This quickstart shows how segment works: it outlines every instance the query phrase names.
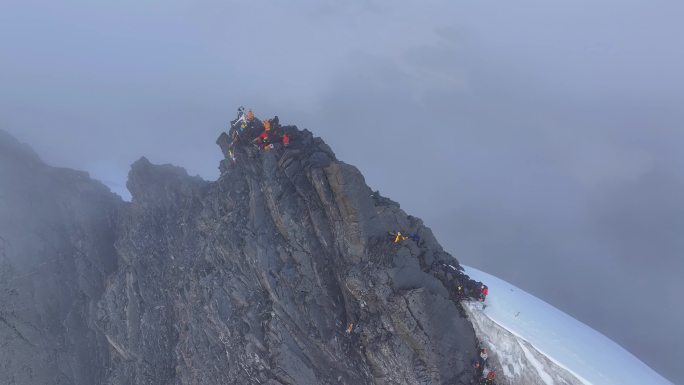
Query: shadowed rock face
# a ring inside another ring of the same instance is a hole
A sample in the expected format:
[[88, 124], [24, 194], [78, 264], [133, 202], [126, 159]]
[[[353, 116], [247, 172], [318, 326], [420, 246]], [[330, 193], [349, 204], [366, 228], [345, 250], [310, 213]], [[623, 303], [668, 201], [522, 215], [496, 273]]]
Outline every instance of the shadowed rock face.
[[[0, 249], [0, 316], [0, 384], [114, 384], [470, 384], [475, 376], [468, 364], [478, 348], [473, 329], [446, 288], [455, 280], [464, 281], [461, 271], [444, 268], [444, 264], [459, 265], [444, 251], [421, 221], [404, 213], [397, 204], [370, 190], [358, 169], [337, 160], [330, 148], [309, 132], [291, 128], [292, 146], [265, 151], [246, 145], [236, 147], [237, 164], [222, 161], [219, 181], [211, 182], [188, 176], [183, 169], [167, 165], [157, 166], [143, 158], [132, 165], [128, 185], [133, 202], [124, 204], [97, 183], [78, 172], [49, 168], [31, 154], [32, 162], [12, 161], [27, 151], [0, 152], [0, 235], [4, 240]], [[420, 234], [420, 245], [410, 239], [395, 245], [387, 236], [389, 230]], [[51, 220], [49, 227], [42, 216], [22, 215], [33, 209], [30, 194], [43, 200], [42, 215]], [[350, 334], [344, 332], [350, 322], [354, 325]]]

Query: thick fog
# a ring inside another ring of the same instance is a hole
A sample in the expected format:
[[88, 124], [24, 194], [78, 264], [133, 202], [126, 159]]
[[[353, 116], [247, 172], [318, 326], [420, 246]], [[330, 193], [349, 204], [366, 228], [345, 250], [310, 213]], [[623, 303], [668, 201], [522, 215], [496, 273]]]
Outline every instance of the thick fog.
[[684, 313], [680, 296], [684, 291], [684, 39], [684, 2], [672, 0], [611, 0], [560, 2], [526, 0], [515, 2], [425, 0], [420, 2], [374, 1], [242, 1], [188, 0], [95, 2], [91, 1], [3, 0], [0, 4], [0, 126], [31, 145], [50, 164], [87, 170], [123, 196], [128, 165], [144, 154], [153, 162], [178, 164], [208, 179], [217, 178], [220, 152], [214, 141], [241, 104], [253, 109], [260, 118], [278, 114], [282, 122], [309, 129], [326, 140], [341, 159], [360, 168], [371, 187], [400, 202], [409, 213], [423, 218], [446, 248], [462, 262], [491, 272], [533, 293], [610, 336], [674, 382], [684, 382], [682, 359]]

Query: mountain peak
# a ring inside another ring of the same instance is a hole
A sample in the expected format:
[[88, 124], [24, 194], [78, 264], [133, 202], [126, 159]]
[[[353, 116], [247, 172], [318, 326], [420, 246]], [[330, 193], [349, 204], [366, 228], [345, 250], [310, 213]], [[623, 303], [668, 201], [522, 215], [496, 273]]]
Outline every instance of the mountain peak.
[[6, 162], [11, 160], [15, 161], [28, 162], [34, 164], [38, 164], [42, 163], [39, 157], [29, 145], [22, 143], [8, 132], [0, 129], [0, 155]]
[[[444, 251], [422, 220], [406, 214], [399, 205], [368, 187], [360, 170], [337, 159], [331, 148], [307, 130], [254, 118], [242, 127], [235, 125], [217, 141], [225, 156], [218, 181], [207, 182], [173, 165], [155, 165], [144, 157], [132, 164], [127, 185], [134, 199], [128, 205], [96, 190], [83, 202], [79, 190], [68, 187], [76, 180], [41, 186], [41, 201], [52, 201], [56, 195], [70, 198], [44, 207], [39, 221], [25, 220], [19, 227], [7, 207], [31, 207], [36, 194], [13, 194], [11, 205], [0, 205], [0, 236], [13, 247], [8, 262], [0, 262], [0, 276], [10, 276], [27, 254], [36, 257], [25, 269], [27, 282], [62, 282], [62, 292], [49, 285], [39, 292], [67, 306], [66, 313], [50, 313], [49, 301], [39, 301], [34, 309], [25, 306], [26, 298], [7, 295], [24, 287], [11, 280], [4, 280], [0, 298], [3, 308], [19, 309], [9, 320], [12, 328], [0, 328], [0, 340], [11, 339], [14, 355], [0, 355], [0, 366], [8, 368], [35, 367], [36, 378], [15, 372], [0, 375], [0, 381], [24, 385], [63, 375], [65, 383], [123, 385], [200, 384], [346, 384], [471, 383], [478, 373], [468, 362], [477, 355], [478, 341], [459, 301], [464, 298], [453, 289], [459, 285], [475, 296], [480, 285], [464, 275], [457, 261]], [[65, 363], [49, 364], [65, 339], [75, 347], [61, 355]], [[52, 330], [60, 338], [48, 340], [32, 330]], [[62, 245], [53, 253], [38, 253], [54, 244]], [[73, 371], [56, 373], [68, 362]], [[91, 216], [75, 215], [82, 211], [91, 212]], [[1, 180], [0, 194], [7, 185]]]
[[198, 177], [190, 177], [184, 168], [168, 164], [160, 165], [152, 164], [146, 157], [142, 157], [132, 164], [128, 176], [127, 187], [135, 203], [140, 204], [161, 205], [165, 204], [170, 205], [176, 204], [185, 197], [192, 195], [192, 191], [209, 183]]

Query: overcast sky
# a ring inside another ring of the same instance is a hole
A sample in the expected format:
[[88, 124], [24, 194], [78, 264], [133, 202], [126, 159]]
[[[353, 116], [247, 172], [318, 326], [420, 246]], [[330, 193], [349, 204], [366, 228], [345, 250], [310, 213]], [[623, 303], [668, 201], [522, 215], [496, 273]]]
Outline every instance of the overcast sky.
[[208, 179], [216, 179], [221, 155], [214, 141], [240, 104], [252, 108], [260, 118], [278, 114], [283, 123], [310, 129], [331, 144], [339, 158], [360, 168], [371, 187], [400, 202], [409, 213], [423, 218], [448, 250], [464, 263], [486, 270], [530, 291], [607, 334], [674, 381], [683, 383], [684, 312], [680, 296], [684, 291], [684, 2], [672, 0], [483, 1], [461, 0], [382, 1], [170, 0], [161, 1], [1, 0], [0, 5], [0, 126], [34, 147], [50, 164], [87, 170], [124, 196], [128, 165], [143, 155], [158, 163], [172, 162]]

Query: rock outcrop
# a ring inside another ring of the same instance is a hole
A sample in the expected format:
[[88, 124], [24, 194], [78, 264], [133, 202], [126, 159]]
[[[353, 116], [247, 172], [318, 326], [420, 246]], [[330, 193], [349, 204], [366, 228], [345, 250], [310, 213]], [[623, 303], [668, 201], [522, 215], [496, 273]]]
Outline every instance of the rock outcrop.
[[[309, 132], [290, 127], [291, 145], [265, 151], [247, 143], [233, 147], [237, 162], [221, 161], [222, 177], [210, 183], [171, 165], [153, 165], [144, 157], [133, 164], [129, 176], [130, 204], [121, 201], [83, 173], [46, 166], [34, 155], [11, 139], [0, 137], [0, 344], [0, 384], [138, 385], [193, 384], [471, 384], [475, 375], [468, 362], [476, 355], [477, 343], [473, 328], [450, 291], [455, 281], [471, 284], [421, 220], [406, 214], [398, 204], [370, 189], [357, 169], [336, 159], [332, 149]], [[398, 230], [420, 237], [393, 244], [387, 232]], [[227, 155], [229, 141], [218, 141]]]

